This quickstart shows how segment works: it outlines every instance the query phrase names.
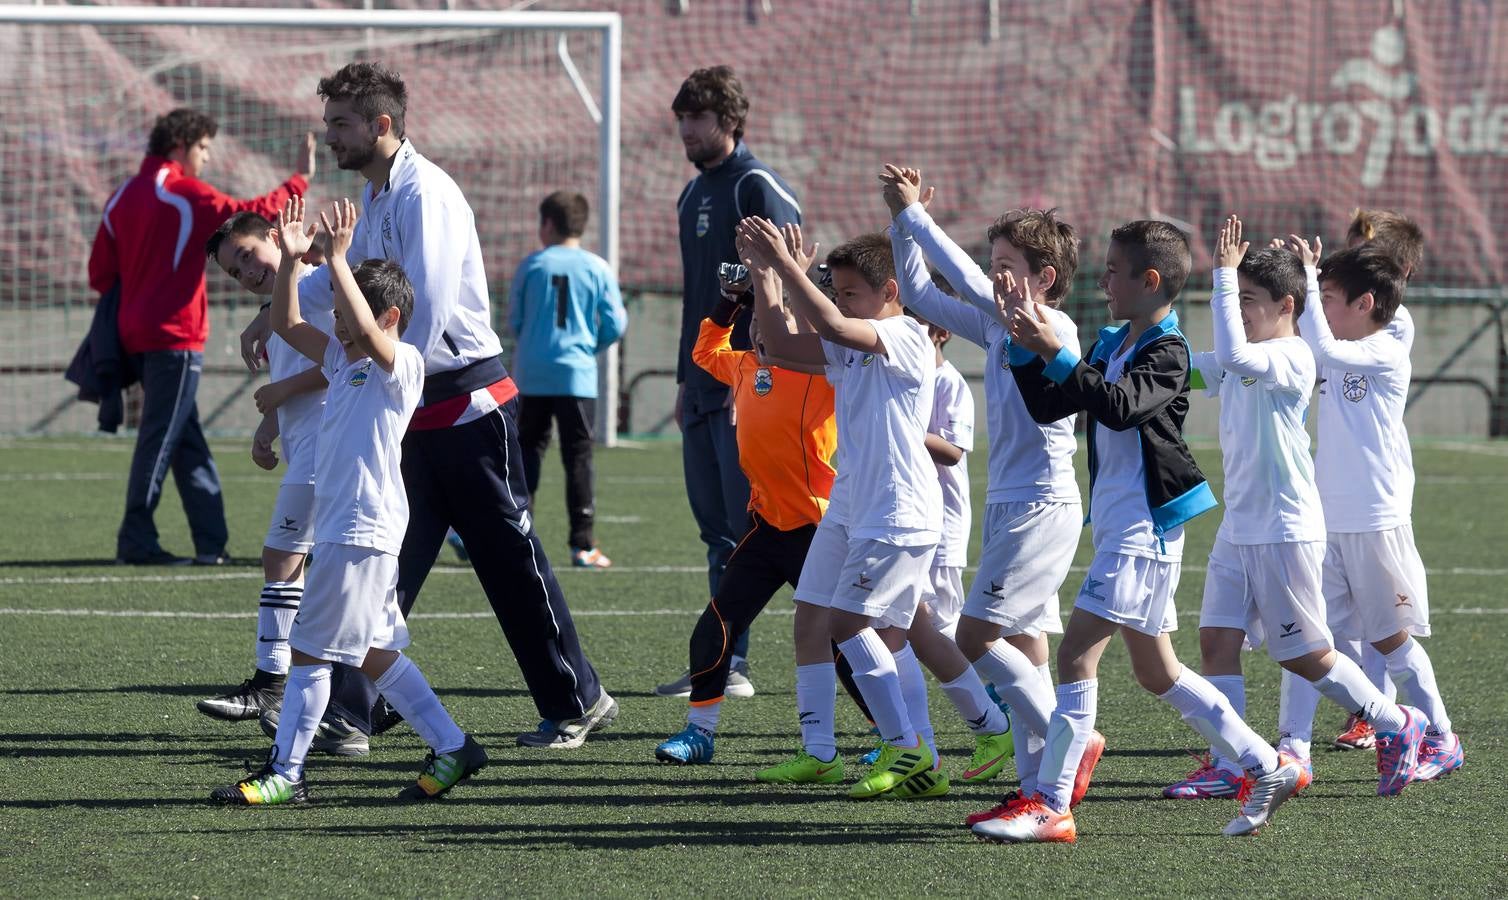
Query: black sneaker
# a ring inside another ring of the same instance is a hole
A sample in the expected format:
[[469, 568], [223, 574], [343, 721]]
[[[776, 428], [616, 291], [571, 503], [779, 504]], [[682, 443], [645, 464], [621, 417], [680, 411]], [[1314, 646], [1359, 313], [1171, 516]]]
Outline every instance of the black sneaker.
[[[368, 755], [370, 749], [368, 736], [339, 715], [327, 713], [318, 726], [311, 745], [312, 750], [335, 756], [351, 757]], [[275, 740], [279, 722], [280, 708], [264, 710], [260, 718], [260, 725], [264, 733]]]
[[273, 770], [272, 761], [276, 753], [276, 747], [269, 749], [268, 762], [257, 771], [234, 784], [213, 790], [209, 799], [219, 803], [242, 806], [261, 805], [300, 805], [309, 802], [304, 779], [291, 780]]
[[384, 699], [380, 698], [372, 710], [371, 719], [373, 725], [371, 735], [376, 736], [382, 735], [404, 721], [403, 716]]
[[142, 556], [127, 557], [123, 556], [117, 557], [116, 565], [145, 566], [186, 566], [192, 564], [192, 559], [178, 556], [165, 550], [159, 549]]
[[462, 747], [450, 753], [438, 754], [431, 748], [416, 783], [401, 790], [397, 798], [406, 801], [422, 801], [439, 798], [455, 786], [487, 766], [488, 760], [486, 751], [468, 734]]
[[286, 677], [257, 669], [252, 677], [227, 693], [200, 701], [195, 706], [202, 713], [213, 718], [229, 721], [242, 721], [260, 717], [264, 711], [276, 709], [280, 706], [286, 682]]

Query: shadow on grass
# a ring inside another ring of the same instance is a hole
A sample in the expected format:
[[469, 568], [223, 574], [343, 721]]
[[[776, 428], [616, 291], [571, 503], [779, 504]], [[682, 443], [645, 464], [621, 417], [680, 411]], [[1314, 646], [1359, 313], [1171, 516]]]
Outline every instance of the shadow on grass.
[[238, 569], [260, 568], [260, 561], [252, 558], [240, 559], [233, 558], [227, 562], [212, 566], [202, 566], [186, 563], [175, 565], [121, 564], [113, 557], [101, 558], [83, 558], [16, 560], [0, 561], [0, 570], [11, 569], [105, 568], [116, 569], [123, 575], [135, 572], [186, 571], [205, 572]]

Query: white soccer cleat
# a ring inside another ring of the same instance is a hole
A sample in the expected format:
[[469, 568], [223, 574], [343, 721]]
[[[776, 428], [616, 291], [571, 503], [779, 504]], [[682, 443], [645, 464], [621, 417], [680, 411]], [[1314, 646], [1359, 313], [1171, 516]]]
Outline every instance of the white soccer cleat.
[[1270, 821], [1277, 808], [1295, 793], [1302, 778], [1303, 770], [1292, 758], [1282, 757], [1278, 768], [1272, 772], [1258, 778], [1247, 777], [1237, 798], [1241, 803], [1241, 813], [1226, 826], [1223, 833], [1227, 836], [1240, 836], [1253, 834]]

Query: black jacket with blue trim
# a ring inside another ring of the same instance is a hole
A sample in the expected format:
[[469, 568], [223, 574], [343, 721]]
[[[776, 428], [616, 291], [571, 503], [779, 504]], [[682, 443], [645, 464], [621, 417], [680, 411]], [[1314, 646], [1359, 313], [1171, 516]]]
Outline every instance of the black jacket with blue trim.
[[[722, 262], [737, 262], [734, 228], [744, 216], [761, 216], [781, 225], [801, 222], [801, 211], [793, 189], [768, 166], [757, 159], [741, 140], [730, 156], [715, 167], [704, 169], [683, 190], [677, 202], [680, 245], [684, 278], [682, 315], [676, 381], [685, 385], [684, 403], [688, 411], [703, 412], [724, 407], [728, 388], [690, 360], [702, 321], [709, 316], [721, 297], [718, 269]], [[745, 312], [736, 320], [731, 345], [736, 349], [748, 349], [747, 332], [749, 317]]]
[[1160, 535], [1219, 505], [1184, 440], [1183, 427], [1189, 407], [1191, 355], [1175, 314], [1171, 313], [1141, 334], [1119, 380], [1111, 384], [1104, 378], [1109, 358], [1124, 342], [1130, 325], [1103, 328], [1085, 360], [1064, 347], [1049, 363], [1020, 345], [1011, 345], [1010, 364], [1025, 406], [1034, 420], [1046, 424], [1080, 412], [1087, 413], [1086, 433], [1091, 490], [1096, 475], [1095, 422], [1117, 432], [1135, 428], [1139, 435], [1146, 481], [1145, 488], [1155, 532]]

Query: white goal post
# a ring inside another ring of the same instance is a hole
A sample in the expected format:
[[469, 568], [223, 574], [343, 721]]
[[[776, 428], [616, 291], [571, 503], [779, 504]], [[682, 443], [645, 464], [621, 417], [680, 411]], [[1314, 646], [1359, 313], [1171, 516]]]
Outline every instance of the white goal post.
[[[363, 36], [367, 50], [376, 57], [384, 46], [384, 32], [415, 32], [461, 34], [493, 31], [559, 34], [553, 52], [554, 77], [566, 82], [597, 129], [598, 170], [594, 208], [596, 247], [592, 247], [617, 273], [619, 260], [622, 16], [613, 12], [438, 11], [173, 7], [0, 5], [0, 26], [93, 26], [98, 29], [159, 28], [243, 28], [302, 34], [314, 29], [340, 30]], [[618, 410], [618, 348], [614, 345], [602, 358], [597, 422], [599, 439], [609, 445], [616, 443]], [[599, 73], [595, 96], [580, 72], [566, 40], [571, 33], [595, 32], [601, 39], [594, 63]], [[38, 298], [25, 295], [25, 279], [18, 276], [0, 288], [17, 299], [10, 304], [0, 295], [0, 308], [8, 317], [13, 311], [38, 306]], [[50, 374], [56, 360], [27, 359], [28, 365], [0, 363], [8, 373]], [[25, 423], [22, 416], [4, 415], [0, 432], [45, 430]], [[29, 233], [0, 236], [0, 256], [8, 245], [19, 258]], [[490, 271], [503, 264], [510, 271], [519, 259], [499, 257], [483, 238]], [[492, 274], [494, 318], [507, 299], [496, 286], [507, 282]], [[74, 345], [83, 337], [76, 312], [69, 321], [69, 338]], [[540, 78], [538, 46], [521, 65], [533, 66], [529, 75]], [[10, 51], [25, 50], [25, 39], [13, 33], [4, 37]], [[542, 195], [518, 198], [518, 203], [532, 214]], [[490, 214], [468, 190], [479, 224]], [[427, 115], [441, 112], [417, 107], [413, 121], [422, 125]], [[69, 247], [86, 246], [98, 221], [98, 209], [82, 244], [70, 243]], [[445, 110], [448, 117], [463, 122], [466, 110]], [[40, 382], [13, 386], [35, 395]], [[463, 125], [465, 141], [476, 141], [470, 122]], [[247, 53], [276, 53], [276, 49], [253, 45]], [[50, 138], [26, 135], [16, 140], [44, 142]], [[498, 124], [490, 121], [476, 131], [483, 134]], [[11, 69], [23, 68], [27, 62], [12, 60]], [[321, 158], [322, 174], [329, 171], [327, 159]], [[465, 177], [452, 173], [467, 191]], [[68, 261], [82, 270], [84, 259]], [[258, 192], [274, 186], [275, 180], [259, 188]], [[514, 193], [528, 188], [513, 184]], [[331, 70], [345, 60], [332, 60]], [[38, 219], [49, 220], [45, 211]]]

